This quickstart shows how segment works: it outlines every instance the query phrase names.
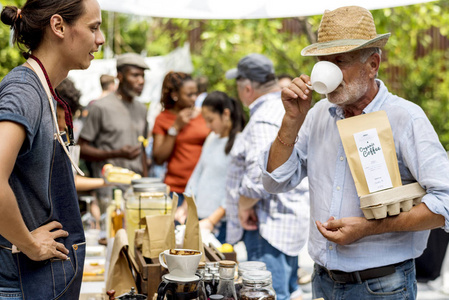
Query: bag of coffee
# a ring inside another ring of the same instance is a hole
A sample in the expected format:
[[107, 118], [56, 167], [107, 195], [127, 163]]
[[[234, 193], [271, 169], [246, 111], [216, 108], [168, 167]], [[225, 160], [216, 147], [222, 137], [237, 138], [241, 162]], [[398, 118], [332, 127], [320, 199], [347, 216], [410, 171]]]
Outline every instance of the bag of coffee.
[[372, 193], [390, 188], [402, 186], [392, 131], [387, 115], [385, 111], [378, 111], [337, 121], [337, 125], [351, 172], [357, 191], [359, 197]]

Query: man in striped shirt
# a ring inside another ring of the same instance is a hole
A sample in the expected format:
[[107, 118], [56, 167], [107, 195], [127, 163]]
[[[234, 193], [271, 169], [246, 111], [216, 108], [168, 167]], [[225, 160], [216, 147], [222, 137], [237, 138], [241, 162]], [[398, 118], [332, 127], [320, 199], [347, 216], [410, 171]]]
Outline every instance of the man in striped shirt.
[[250, 109], [250, 120], [243, 131], [238, 137], [231, 151], [231, 163], [228, 169], [227, 180], [227, 201], [226, 205], [227, 227], [227, 242], [234, 244], [241, 240], [245, 243], [248, 255], [248, 260], [256, 260], [265, 262], [268, 270], [272, 272], [273, 284], [278, 300], [284, 300], [292, 298], [300, 299], [302, 292], [297, 282], [298, 255], [307, 238], [309, 216], [308, 191], [306, 182], [289, 192], [278, 194], [270, 194], [263, 188], [261, 180], [261, 170], [257, 162], [260, 152], [273, 141], [280, 127], [284, 112], [280, 97], [281, 91], [276, 79], [273, 64], [267, 57], [259, 54], [250, 54], [240, 60], [236, 69], [229, 70], [226, 74], [227, 79], [236, 79], [238, 94], [241, 102]]

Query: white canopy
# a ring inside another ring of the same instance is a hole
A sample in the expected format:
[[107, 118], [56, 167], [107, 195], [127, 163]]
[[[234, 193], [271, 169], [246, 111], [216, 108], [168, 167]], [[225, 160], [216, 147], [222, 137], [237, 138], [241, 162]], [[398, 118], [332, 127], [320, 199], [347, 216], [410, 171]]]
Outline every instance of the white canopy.
[[318, 15], [322, 15], [325, 9], [332, 10], [339, 7], [353, 5], [361, 6], [371, 10], [390, 7], [402, 6], [426, 2], [430, 2], [430, 0], [378, 0], [374, 1], [370, 0], [317, 0], [313, 1], [295, 0], [162, 0], [99, 0], [102, 10], [145, 16], [175, 18], [198, 19], [247, 19], [270, 18], [279, 18]]

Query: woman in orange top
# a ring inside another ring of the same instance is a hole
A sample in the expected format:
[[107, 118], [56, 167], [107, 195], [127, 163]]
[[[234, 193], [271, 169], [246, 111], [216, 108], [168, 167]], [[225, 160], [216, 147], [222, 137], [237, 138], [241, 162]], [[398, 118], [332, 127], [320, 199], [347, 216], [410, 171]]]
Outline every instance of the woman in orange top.
[[156, 164], [162, 164], [167, 162], [167, 171], [165, 177], [165, 183], [170, 186], [170, 190], [179, 194], [180, 197], [178, 205], [181, 205], [183, 198], [182, 194], [194, 168], [200, 157], [203, 144], [210, 131], [206, 125], [199, 108], [195, 108], [195, 101], [197, 97], [197, 84], [190, 75], [182, 72], [169, 72], [165, 77], [163, 82], [162, 89], [161, 102], [163, 110], [156, 118], [153, 130], [153, 159]]

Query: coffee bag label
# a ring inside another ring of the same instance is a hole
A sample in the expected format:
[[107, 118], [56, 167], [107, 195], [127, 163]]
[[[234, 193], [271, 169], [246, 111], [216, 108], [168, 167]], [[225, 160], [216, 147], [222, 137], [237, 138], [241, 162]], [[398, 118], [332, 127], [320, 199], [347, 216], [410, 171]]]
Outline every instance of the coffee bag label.
[[354, 133], [354, 138], [362, 166], [370, 193], [375, 192], [393, 187], [391, 179], [380, 141], [376, 128], [372, 128], [358, 133]]

